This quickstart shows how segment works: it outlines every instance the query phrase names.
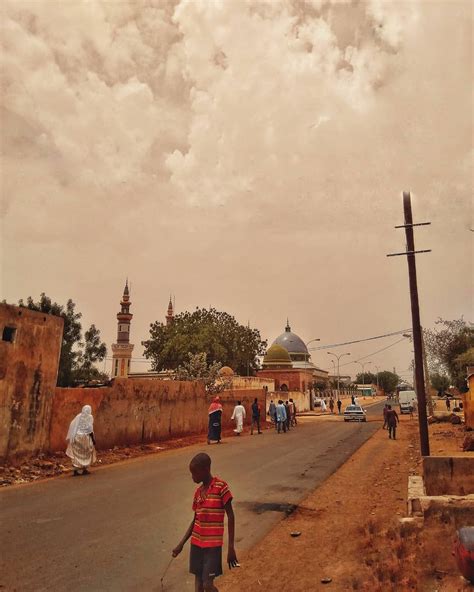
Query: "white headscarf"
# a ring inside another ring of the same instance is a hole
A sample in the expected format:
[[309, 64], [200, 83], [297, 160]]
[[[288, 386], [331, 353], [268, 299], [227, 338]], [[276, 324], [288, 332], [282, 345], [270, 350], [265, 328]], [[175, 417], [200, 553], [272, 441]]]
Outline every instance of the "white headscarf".
[[80, 413], [71, 421], [66, 439], [72, 442], [77, 434], [89, 434], [93, 432], [93, 421], [92, 410], [90, 405], [85, 405]]

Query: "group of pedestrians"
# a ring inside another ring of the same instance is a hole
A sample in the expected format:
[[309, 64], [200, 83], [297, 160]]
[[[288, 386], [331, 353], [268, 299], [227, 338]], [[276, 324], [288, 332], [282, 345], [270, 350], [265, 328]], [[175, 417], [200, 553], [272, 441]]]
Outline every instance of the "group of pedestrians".
[[[213, 400], [208, 411], [209, 418], [207, 443], [209, 444], [214, 441], [220, 444], [222, 431], [222, 421], [223, 407], [218, 395]], [[243, 431], [244, 421], [247, 415], [246, 410], [240, 399], [235, 406], [232, 413], [231, 420], [235, 421], [235, 426], [234, 433], [239, 437]], [[261, 427], [261, 406], [256, 397], [251, 406], [251, 435], [253, 435], [255, 428], [258, 434], [262, 434]]]
[[296, 412], [297, 414], [296, 406], [292, 398], [284, 402], [280, 399], [276, 404], [272, 399], [270, 402], [268, 414], [272, 423], [278, 433], [285, 433], [290, 430], [291, 427], [296, 427], [297, 423]]

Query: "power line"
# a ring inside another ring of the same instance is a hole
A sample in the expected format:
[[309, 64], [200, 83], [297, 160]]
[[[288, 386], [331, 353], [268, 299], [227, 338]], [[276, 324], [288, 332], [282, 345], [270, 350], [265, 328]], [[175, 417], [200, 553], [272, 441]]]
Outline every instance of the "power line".
[[399, 331], [377, 336], [341, 343], [321, 346], [309, 348], [311, 351], [328, 349], [363, 342], [374, 340], [397, 335], [410, 332], [411, 334], [412, 329], [406, 329]]
[[390, 348], [405, 340], [404, 338], [402, 339], [376, 351], [369, 354], [358, 359], [341, 365], [341, 367], [344, 366], [360, 361], [377, 354]]

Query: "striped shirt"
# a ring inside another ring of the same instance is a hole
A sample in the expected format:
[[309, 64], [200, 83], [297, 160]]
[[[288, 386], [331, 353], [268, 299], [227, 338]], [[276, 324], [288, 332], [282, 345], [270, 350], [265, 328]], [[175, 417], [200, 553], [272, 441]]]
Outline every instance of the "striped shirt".
[[205, 486], [201, 486], [196, 490], [193, 501], [193, 510], [195, 513], [195, 517], [191, 540], [191, 544], [195, 545], [202, 548], [217, 547], [221, 547], [223, 543], [225, 504], [230, 501], [233, 497], [226, 482], [214, 476], [206, 493], [203, 490]]

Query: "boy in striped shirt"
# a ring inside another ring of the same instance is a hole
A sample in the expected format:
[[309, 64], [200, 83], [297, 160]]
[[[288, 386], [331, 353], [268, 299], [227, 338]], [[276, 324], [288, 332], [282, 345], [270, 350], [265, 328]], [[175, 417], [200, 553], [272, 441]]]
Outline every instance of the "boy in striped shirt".
[[195, 575], [195, 592], [219, 592], [214, 583], [214, 578], [222, 574], [222, 552], [224, 528], [224, 514], [227, 514], [228, 524], [228, 549], [227, 560], [229, 568], [238, 567], [238, 563], [234, 546], [235, 526], [235, 519], [232, 504], [232, 495], [226, 482], [217, 477], [213, 477], [211, 473], [211, 459], [206, 453], [200, 453], [192, 459], [189, 467], [194, 483], [203, 483], [195, 492], [193, 503], [194, 518], [180, 543], [172, 552], [173, 557], [179, 555], [188, 539], [191, 538], [190, 566], [190, 572]]

